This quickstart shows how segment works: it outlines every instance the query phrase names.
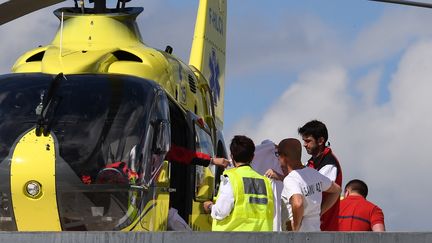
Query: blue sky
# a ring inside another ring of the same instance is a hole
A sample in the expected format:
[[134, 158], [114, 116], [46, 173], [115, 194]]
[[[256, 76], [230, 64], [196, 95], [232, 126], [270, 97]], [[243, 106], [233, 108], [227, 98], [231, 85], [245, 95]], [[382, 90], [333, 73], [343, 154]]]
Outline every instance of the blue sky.
[[[383, 208], [388, 231], [432, 231], [431, 214], [426, 212], [432, 199], [428, 185], [431, 159], [429, 154], [432, 118], [432, 104], [429, 100], [432, 83], [429, 78], [432, 74], [432, 10], [372, 2], [364, 0], [298, 1], [286, 1], [228, 0], [227, 64], [225, 94], [225, 124], [224, 131], [227, 141], [235, 134], [244, 134], [253, 138], [256, 144], [267, 138], [277, 142], [286, 137], [300, 138], [295, 129], [312, 119], [323, 120], [328, 126], [332, 147], [342, 164], [345, 183], [354, 178], [364, 179], [371, 189], [369, 199]], [[144, 42], [161, 50], [168, 44], [174, 47], [174, 53], [188, 62], [198, 0], [148, 0], [131, 2], [135, 5], [143, 4], [145, 10], [138, 20]], [[0, 73], [7, 73], [17, 56], [36, 45], [49, 43], [58, 25], [58, 21], [51, 12], [57, 7], [68, 4], [61, 4], [29, 15], [0, 27], [0, 34], [3, 44], [0, 48]], [[304, 152], [304, 161], [308, 157]]]

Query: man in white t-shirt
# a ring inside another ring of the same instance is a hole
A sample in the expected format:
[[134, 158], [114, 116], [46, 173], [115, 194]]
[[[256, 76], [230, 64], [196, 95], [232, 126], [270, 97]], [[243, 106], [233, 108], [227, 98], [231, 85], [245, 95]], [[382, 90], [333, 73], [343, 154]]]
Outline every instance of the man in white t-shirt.
[[[283, 181], [284, 187], [281, 195], [283, 211], [289, 211], [289, 221], [285, 224], [287, 230], [300, 231], [320, 231], [320, 215], [328, 210], [338, 199], [342, 190], [337, 184], [315, 170], [304, 166], [301, 162], [301, 155], [302, 147], [299, 140], [293, 138], [289, 138], [281, 141], [278, 146], [278, 152], [280, 166], [285, 176]], [[322, 196], [322, 192], [326, 192], [329, 194], [323, 201]]]

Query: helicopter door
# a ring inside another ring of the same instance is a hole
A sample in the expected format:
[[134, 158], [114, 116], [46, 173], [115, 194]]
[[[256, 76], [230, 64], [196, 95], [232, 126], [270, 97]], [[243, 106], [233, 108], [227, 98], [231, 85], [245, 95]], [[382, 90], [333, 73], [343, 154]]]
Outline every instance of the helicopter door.
[[141, 170], [143, 174], [140, 183], [148, 187], [152, 186], [153, 184], [157, 182], [160, 170], [162, 169], [165, 156], [169, 149], [170, 144], [171, 130], [169, 123], [169, 113], [167, 99], [163, 92], [159, 92], [159, 94], [155, 97], [154, 106], [151, 113], [150, 122], [144, 141], [144, 146], [142, 152]]
[[141, 212], [145, 212], [140, 217], [141, 221], [137, 228], [128, 228], [125, 230], [146, 230], [155, 231], [166, 230], [166, 220], [168, 216], [169, 202], [169, 168], [168, 163], [165, 158], [170, 146], [171, 130], [169, 120], [169, 111], [167, 98], [163, 92], [158, 92], [155, 98], [154, 105], [151, 112], [150, 121], [144, 140], [144, 145], [141, 154], [141, 164], [139, 180], [136, 186], [146, 188], [151, 192], [147, 194], [150, 198], [144, 199], [145, 205], [141, 205]]
[[[202, 202], [213, 199], [214, 193], [216, 166], [210, 163], [207, 167], [199, 165], [194, 166], [194, 177], [193, 181], [194, 191], [194, 199], [192, 203], [191, 224], [194, 230], [207, 231], [211, 231], [211, 219], [209, 214], [204, 214], [202, 210]], [[203, 119], [199, 118], [200, 119], [194, 119], [193, 125], [195, 137], [195, 148], [196, 152], [203, 153], [214, 157], [214, 148], [211, 135], [211, 131]]]
[[[212, 200], [213, 194], [212, 188], [214, 188], [214, 177], [216, 166], [212, 164], [206, 167], [198, 165], [195, 168], [195, 195], [194, 197], [195, 201], [202, 202], [209, 200]], [[195, 134], [196, 141], [195, 142], [196, 152], [198, 152], [210, 155], [212, 157], [214, 157], [214, 153], [212, 139], [210, 135], [210, 130], [203, 121], [202, 119], [197, 119], [199, 120], [195, 120], [194, 126]]]

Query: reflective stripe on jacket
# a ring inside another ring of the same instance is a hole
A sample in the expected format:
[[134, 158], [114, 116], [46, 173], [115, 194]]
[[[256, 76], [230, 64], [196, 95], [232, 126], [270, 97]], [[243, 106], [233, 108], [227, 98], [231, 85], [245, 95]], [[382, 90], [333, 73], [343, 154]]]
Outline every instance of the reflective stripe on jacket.
[[225, 170], [224, 175], [228, 176], [233, 190], [234, 198], [234, 206], [229, 216], [221, 220], [213, 220], [212, 231], [273, 231], [273, 222], [274, 210], [273, 195], [270, 180], [254, 171], [250, 166], [241, 166], [236, 168]]

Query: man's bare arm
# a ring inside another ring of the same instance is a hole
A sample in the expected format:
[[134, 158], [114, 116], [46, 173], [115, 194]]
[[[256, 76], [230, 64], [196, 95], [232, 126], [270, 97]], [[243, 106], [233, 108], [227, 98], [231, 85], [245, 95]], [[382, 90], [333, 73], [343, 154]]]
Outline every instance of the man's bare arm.
[[385, 227], [384, 224], [379, 223], [372, 226], [372, 231], [377, 232], [383, 232], [385, 231]]
[[299, 194], [295, 194], [290, 197], [290, 202], [292, 209], [293, 216], [292, 225], [292, 230], [295, 231], [299, 231], [304, 213], [303, 195]]
[[324, 192], [328, 193], [324, 201], [324, 196], [321, 206], [321, 215], [323, 214], [334, 205], [339, 198], [340, 197], [341, 189], [339, 185], [338, 185], [334, 182], [332, 182], [332, 184], [329, 189], [328, 189]]

